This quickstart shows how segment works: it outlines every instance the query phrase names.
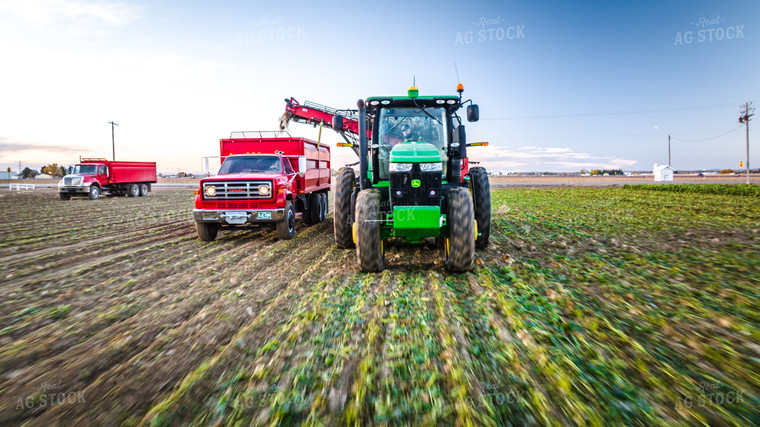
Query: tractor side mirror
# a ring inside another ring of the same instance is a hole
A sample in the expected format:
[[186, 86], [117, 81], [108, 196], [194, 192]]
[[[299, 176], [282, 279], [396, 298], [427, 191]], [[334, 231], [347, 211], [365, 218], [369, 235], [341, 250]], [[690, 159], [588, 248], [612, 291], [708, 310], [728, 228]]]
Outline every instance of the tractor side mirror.
[[339, 115], [335, 115], [332, 119], [332, 129], [336, 131], [342, 131], [343, 129], [343, 116]]
[[467, 118], [468, 122], [477, 122], [479, 119], [479, 108], [477, 104], [472, 104], [467, 107]]

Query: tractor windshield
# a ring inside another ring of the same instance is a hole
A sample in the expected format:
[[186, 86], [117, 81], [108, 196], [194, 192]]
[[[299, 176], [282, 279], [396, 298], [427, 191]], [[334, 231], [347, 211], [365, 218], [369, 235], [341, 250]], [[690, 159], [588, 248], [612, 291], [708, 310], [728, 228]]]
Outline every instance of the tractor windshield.
[[219, 174], [246, 173], [282, 173], [282, 164], [278, 156], [232, 156], [226, 158], [220, 169]]
[[406, 141], [427, 142], [438, 148], [442, 157], [444, 168], [443, 174], [446, 175], [446, 166], [448, 158], [446, 154], [447, 138], [446, 126], [447, 120], [446, 109], [438, 107], [429, 107], [424, 109], [414, 108], [384, 108], [380, 110], [379, 121], [379, 134], [378, 138], [379, 148], [379, 179], [388, 179], [389, 162], [390, 152], [396, 144]]
[[74, 174], [97, 174], [97, 171], [98, 165], [78, 165], [74, 166], [73, 173]]

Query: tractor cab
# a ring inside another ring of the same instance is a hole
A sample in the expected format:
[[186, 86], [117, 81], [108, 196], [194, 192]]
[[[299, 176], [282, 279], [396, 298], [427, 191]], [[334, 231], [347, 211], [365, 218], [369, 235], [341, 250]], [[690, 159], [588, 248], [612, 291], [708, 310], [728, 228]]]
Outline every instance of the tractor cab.
[[[419, 97], [417, 88], [411, 87], [406, 97], [371, 97], [366, 100], [367, 123], [370, 128], [371, 142], [369, 146], [368, 178], [374, 186], [385, 181], [395, 181], [393, 177], [398, 173], [414, 174], [420, 180], [423, 174], [432, 185], [445, 185], [461, 183], [463, 179], [462, 167], [466, 164], [466, 145], [464, 139], [464, 126], [457, 112], [462, 106], [461, 98], [456, 96], [437, 96]], [[477, 105], [469, 105], [468, 116], [472, 121], [477, 121]]]

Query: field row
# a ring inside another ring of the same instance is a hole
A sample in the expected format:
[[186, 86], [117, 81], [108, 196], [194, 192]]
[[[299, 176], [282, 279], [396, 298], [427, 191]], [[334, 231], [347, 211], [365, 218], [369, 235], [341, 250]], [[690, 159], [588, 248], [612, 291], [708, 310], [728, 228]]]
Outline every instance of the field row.
[[[760, 315], [757, 289], [760, 273], [760, 200], [733, 196], [636, 191], [628, 189], [557, 189], [494, 190], [492, 244], [477, 254], [474, 272], [454, 275], [447, 273], [433, 241], [415, 245], [392, 241], [386, 247], [388, 269], [381, 274], [359, 274], [354, 251], [337, 249], [332, 240], [332, 221], [309, 227], [299, 224], [295, 240], [279, 241], [271, 229], [220, 233], [219, 240], [207, 244], [197, 240], [191, 219], [192, 193], [186, 190], [158, 191], [145, 199], [105, 199], [74, 204], [57, 200], [44, 192], [0, 197], [0, 210], [5, 217], [20, 206], [35, 206], [47, 215], [42, 230], [22, 219], [10, 225], [17, 241], [5, 240], [0, 299], [0, 423], [67, 424], [288, 424], [296, 422], [340, 424], [558, 424], [661, 423], [758, 424], [760, 401]], [[50, 390], [82, 398], [50, 404]]]

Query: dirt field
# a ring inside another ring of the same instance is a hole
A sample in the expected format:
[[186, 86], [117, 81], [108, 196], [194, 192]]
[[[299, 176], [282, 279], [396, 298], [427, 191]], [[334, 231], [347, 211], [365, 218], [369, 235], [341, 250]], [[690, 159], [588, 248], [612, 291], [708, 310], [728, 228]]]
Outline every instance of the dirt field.
[[55, 190], [0, 191], [0, 208], [4, 229], [0, 242], [0, 425], [279, 424], [553, 424], [760, 424], [760, 200], [748, 197], [666, 193], [615, 188], [563, 188], [494, 190], [492, 244], [478, 253], [476, 269], [468, 274], [448, 275], [432, 242], [416, 246], [392, 241], [386, 248], [387, 270], [381, 274], [357, 273], [355, 251], [338, 249], [333, 243], [332, 219], [310, 228], [298, 221], [296, 239], [278, 242], [274, 230], [222, 231], [214, 243], [198, 241], [191, 217], [192, 189], [157, 189], [147, 197], [58, 200]]

